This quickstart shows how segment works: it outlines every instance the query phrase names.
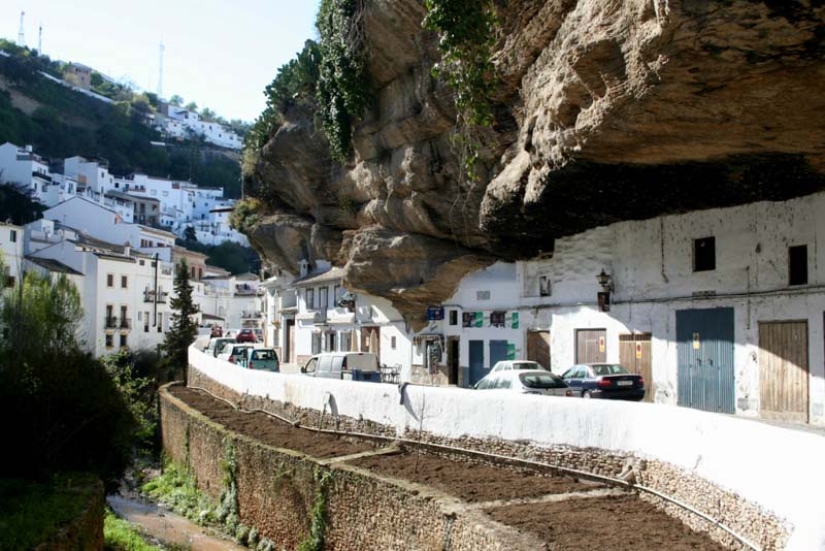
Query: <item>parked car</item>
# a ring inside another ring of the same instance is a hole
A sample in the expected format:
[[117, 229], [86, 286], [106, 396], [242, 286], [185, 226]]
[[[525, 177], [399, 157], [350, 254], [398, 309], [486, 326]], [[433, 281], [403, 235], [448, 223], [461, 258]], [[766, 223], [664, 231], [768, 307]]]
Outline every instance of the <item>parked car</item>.
[[240, 330], [235, 337], [237, 342], [245, 342], [254, 343], [258, 342], [257, 337], [253, 329], [246, 328]]
[[218, 358], [238, 365], [245, 366], [247, 350], [255, 347], [250, 343], [227, 343], [224, 347], [220, 354], [216, 357]]
[[537, 362], [526, 360], [503, 360], [497, 362], [491, 369], [490, 373], [513, 370], [539, 370], [550, 371]]
[[275, 350], [271, 348], [250, 348], [245, 351], [246, 353], [245, 363], [247, 368], [251, 369], [278, 372], [280, 371], [279, 359]]
[[478, 390], [505, 390], [528, 394], [550, 395], [557, 396], [572, 396], [571, 390], [561, 377], [546, 370], [506, 370], [490, 373], [475, 384], [474, 388]]
[[380, 381], [379, 363], [375, 354], [367, 352], [331, 352], [313, 355], [301, 368], [301, 373], [311, 376], [329, 378]]
[[623, 365], [606, 363], [596, 363], [574, 365], [561, 376], [575, 394], [587, 398], [594, 398], [617, 399], [639, 401], [644, 398], [646, 390], [643, 378], [637, 374], [631, 374]]
[[204, 351], [214, 357], [217, 357], [219, 353], [223, 350], [224, 346], [229, 343], [234, 343], [236, 342], [235, 338], [231, 337], [218, 337], [210, 339], [209, 343]]

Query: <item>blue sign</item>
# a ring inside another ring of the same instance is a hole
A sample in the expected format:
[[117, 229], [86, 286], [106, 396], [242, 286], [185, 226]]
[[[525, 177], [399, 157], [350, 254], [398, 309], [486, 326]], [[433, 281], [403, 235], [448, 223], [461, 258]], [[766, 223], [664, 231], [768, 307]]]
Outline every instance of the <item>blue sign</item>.
[[427, 317], [428, 321], [435, 321], [444, 319], [444, 310], [443, 306], [428, 306]]

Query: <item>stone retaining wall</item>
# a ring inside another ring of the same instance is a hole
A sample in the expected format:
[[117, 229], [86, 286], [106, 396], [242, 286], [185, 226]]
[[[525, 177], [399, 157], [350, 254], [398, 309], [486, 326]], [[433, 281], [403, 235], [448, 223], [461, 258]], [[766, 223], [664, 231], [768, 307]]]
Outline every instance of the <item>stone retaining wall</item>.
[[[212, 422], [164, 390], [161, 394], [161, 419], [164, 449], [174, 460], [190, 467], [199, 487], [217, 501], [220, 496], [225, 473], [220, 466], [229, 445], [235, 453], [238, 506], [240, 522], [275, 542], [278, 548], [295, 549], [309, 535], [313, 508], [320, 492], [325, 492], [326, 511], [325, 540], [327, 548], [342, 550], [383, 549], [449, 549], [453, 551], [534, 550], [541, 545], [532, 536], [520, 534], [514, 529], [498, 524], [476, 511], [464, 510], [458, 500], [431, 488], [387, 479], [350, 465], [330, 464], [290, 450], [279, 449], [231, 432]], [[320, 481], [327, 475], [326, 486]]]
[[[538, 446], [529, 442], [464, 437], [453, 439], [444, 438], [425, 431], [409, 430], [402, 436], [406, 439], [423, 443], [440, 445], [539, 462], [565, 469], [572, 469], [594, 475], [616, 478], [622, 476], [642, 486], [650, 488], [683, 502], [716, 519], [764, 550], [784, 549], [791, 527], [768, 511], [732, 492], [726, 491], [687, 471], [661, 461], [639, 458], [633, 455], [610, 452], [596, 448], [576, 448], [568, 446]], [[366, 420], [333, 415], [329, 410], [322, 412], [258, 396], [236, 393], [193, 368], [190, 372], [189, 386], [202, 388], [247, 410], [258, 409], [281, 416], [305, 426], [331, 429], [394, 438], [396, 433], [392, 428]], [[728, 547], [739, 548], [741, 544], [727, 532], [696, 515], [649, 493], [641, 492], [642, 497], [650, 501], [672, 516], [680, 519], [694, 530], [708, 533], [710, 537]], [[453, 456], [461, 454], [442, 451]]]

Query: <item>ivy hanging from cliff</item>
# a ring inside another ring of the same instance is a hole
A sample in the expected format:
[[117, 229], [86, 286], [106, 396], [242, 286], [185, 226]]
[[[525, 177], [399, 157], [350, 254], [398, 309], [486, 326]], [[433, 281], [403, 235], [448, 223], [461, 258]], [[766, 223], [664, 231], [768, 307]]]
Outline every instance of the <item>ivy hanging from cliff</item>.
[[483, 126], [489, 126], [492, 122], [491, 96], [495, 85], [495, 69], [491, 59], [497, 24], [493, 0], [425, 0], [426, 15], [423, 22], [423, 27], [439, 34], [439, 47], [442, 57], [441, 62], [434, 67], [434, 74], [445, 77], [455, 93], [456, 106], [459, 112], [459, 123]]
[[321, 59], [317, 98], [322, 113], [324, 130], [329, 142], [332, 158], [342, 162], [350, 156], [353, 123], [371, 101], [369, 82], [366, 73], [366, 54], [363, 17], [364, 9], [361, 0], [322, 0], [317, 20], [317, 25], [321, 39], [320, 43]]
[[[319, 70], [321, 55], [319, 45], [311, 40], [307, 40], [302, 51], [297, 54], [295, 58], [279, 68], [277, 75], [274, 79], [265, 89], [264, 93], [267, 99], [266, 108], [251, 127], [245, 138], [245, 150], [259, 150], [269, 140], [272, 135], [283, 122], [283, 115], [291, 106], [309, 105], [314, 101], [319, 75]], [[256, 159], [256, 155], [251, 156]]]

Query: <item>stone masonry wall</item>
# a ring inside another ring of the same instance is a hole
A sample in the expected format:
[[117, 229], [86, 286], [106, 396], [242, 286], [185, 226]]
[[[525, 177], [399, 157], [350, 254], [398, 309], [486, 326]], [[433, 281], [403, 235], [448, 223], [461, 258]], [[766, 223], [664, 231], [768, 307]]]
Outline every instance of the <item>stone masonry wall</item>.
[[[540, 447], [525, 441], [511, 441], [471, 438], [445, 439], [426, 432], [419, 434], [413, 430], [403, 434], [404, 439], [427, 444], [432, 444], [540, 462], [564, 469], [574, 469], [580, 473], [615, 478], [620, 477], [674, 498], [714, 518], [764, 550], [784, 549], [792, 527], [764, 509], [732, 492], [721, 489], [706, 480], [687, 471], [664, 462], [640, 459], [629, 454], [610, 453], [599, 449], [579, 449], [566, 446]], [[306, 409], [264, 398], [238, 394], [211, 379], [196, 369], [190, 369], [190, 386], [203, 388], [246, 409], [259, 409], [282, 416], [302, 425], [392, 438], [396, 436], [394, 429], [363, 419], [356, 419], [332, 415], [327, 411], [323, 420], [318, 410]], [[737, 540], [724, 530], [679, 506], [670, 503], [650, 493], [640, 492], [643, 497], [655, 504], [667, 513], [683, 521], [694, 530], [706, 532], [715, 540], [729, 547], [738, 548]]]
[[328, 478], [326, 493], [327, 515], [325, 538], [327, 548], [339, 550], [383, 549], [451, 549], [455, 551], [516, 550], [537, 549], [539, 541], [493, 521], [474, 511], [458, 511], [458, 500], [431, 488], [388, 480], [356, 467], [321, 461], [290, 450], [278, 449], [228, 431], [207, 419], [166, 392], [161, 391], [161, 419], [164, 449], [175, 461], [184, 462], [191, 468], [200, 488], [217, 500], [220, 495], [224, 474], [220, 466], [228, 445], [233, 447], [237, 464], [238, 510], [241, 523], [257, 529], [260, 535], [269, 538], [281, 548], [295, 549], [309, 533], [313, 507], [321, 487], [321, 477], [326, 474]]

